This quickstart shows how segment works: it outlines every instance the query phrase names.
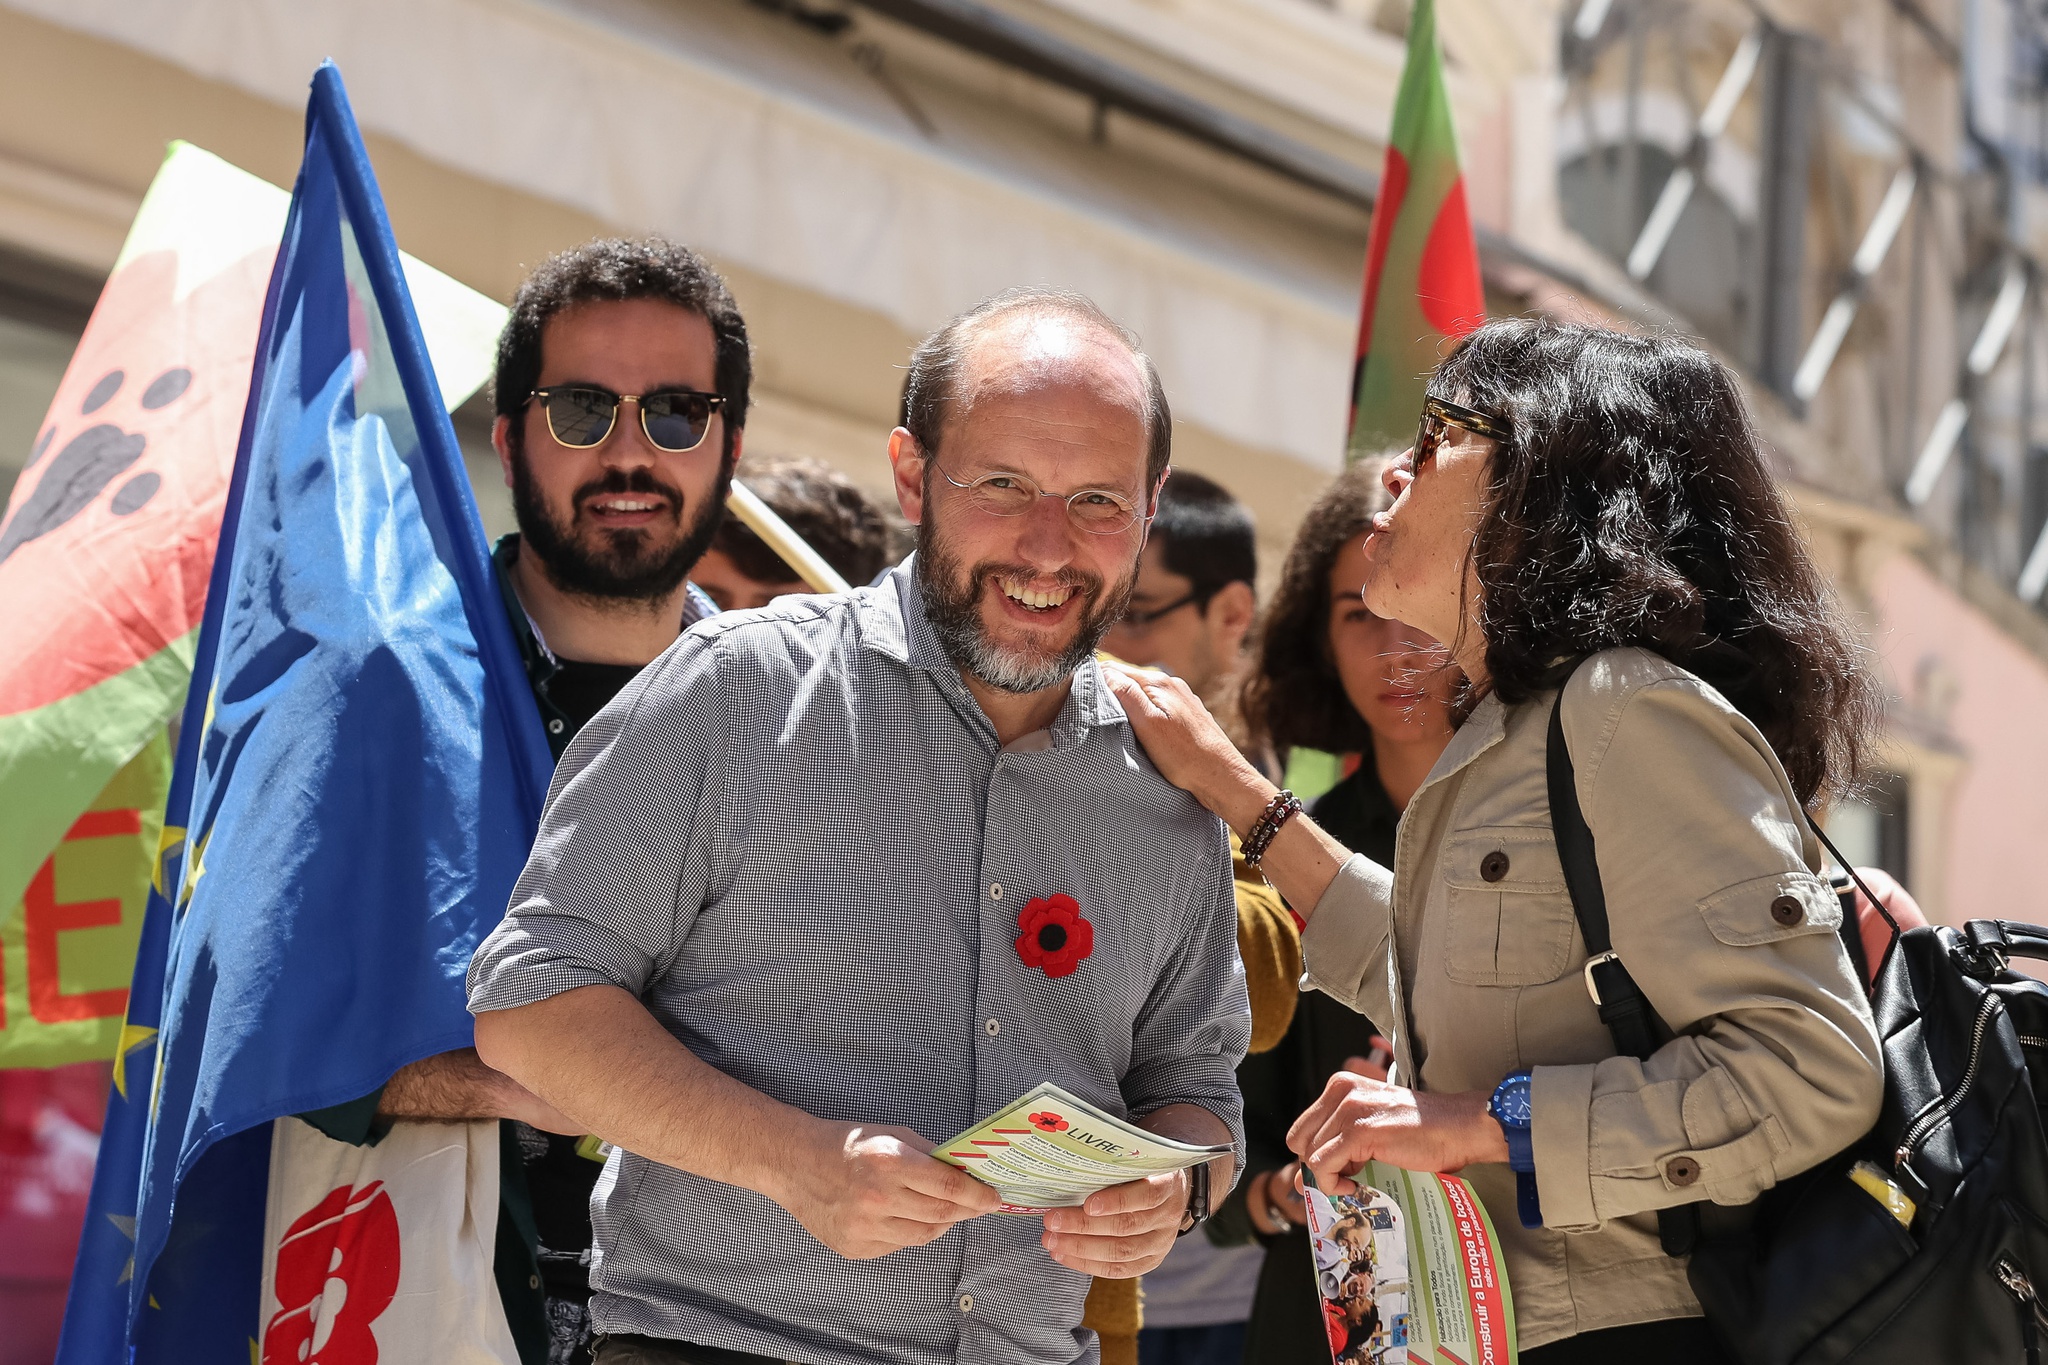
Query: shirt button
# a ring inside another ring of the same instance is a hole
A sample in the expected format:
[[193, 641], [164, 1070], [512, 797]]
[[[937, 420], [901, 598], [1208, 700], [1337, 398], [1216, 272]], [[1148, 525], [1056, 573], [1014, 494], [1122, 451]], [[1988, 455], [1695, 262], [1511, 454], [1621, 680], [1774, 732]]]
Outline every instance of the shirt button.
[[992, 900], [1001, 900], [1003, 893], [1003, 889], [1000, 883], [993, 883], [990, 887], [989, 893]]
[[558, 718], [549, 720], [548, 727], [551, 734], [561, 734], [564, 728], [564, 723], [561, 719]]
[[1689, 1157], [1679, 1156], [1671, 1159], [1664, 1167], [1666, 1177], [1673, 1186], [1688, 1187], [1698, 1182], [1702, 1173], [1697, 1161]]
[[1487, 854], [1482, 860], [1480, 866], [1480, 875], [1486, 882], [1493, 883], [1502, 880], [1510, 869], [1510, 861], [1508, 856], [1503, 850], [1496, 850]]
[[993, 1018], [989, 1018], [985, 1023], [984, 1028], [988, 1036], [993, 1037], [997, 1036], [1000, 1032], [1001, 1025], [997, 1019]]
[[974, 1306], [974, 1299], [971, 1293], [963, 1293], [958, 1300], [958, 1307], [962, 1313], [971, 1312]]
[[1805, 916], [1805, 909], [1802, 902], [1795, 896], [1789, 894], [1780, 896], [1773, 900], [1770, 906], [1770, 912], [1774, 920], [1781, 926], [1790, 927], [1799, 924]]

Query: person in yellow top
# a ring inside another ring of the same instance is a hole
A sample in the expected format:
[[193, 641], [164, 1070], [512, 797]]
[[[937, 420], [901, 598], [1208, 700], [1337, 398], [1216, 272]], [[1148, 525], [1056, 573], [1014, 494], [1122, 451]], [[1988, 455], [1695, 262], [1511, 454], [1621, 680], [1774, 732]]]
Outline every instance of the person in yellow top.
[[[1126, 615], [1105, 637], [1101, 648], [1124, 662], [1161, 669], [1183, 680], [1209, 709], [1235, 726], [1234, 696], [1246, 639], [1257, 613], [1255, 525], [1248, 509], [1225, 489], [1199, 474], [1177, 469], [1167, 478], [1140, 562], [1139, 576]], [[1096, 1281], [1084, 1321], [1101, 1336], [1104, 1365], [1237, 1365], [1264, 1249], [1256, 1245], [1221, 1247], [1200, 1231], [1181, 1239], [1162, 1265], [1144, 1276], [1141, 1314], [1136, 1281]], [[1279, 1044], [1294, 1016], [1302, 967], [1297, 926], [1279, 895], [1238, 851], [1236, 866], [1238, 936], [1253, 1017], [1252, 1052], [1266, 1051]]]

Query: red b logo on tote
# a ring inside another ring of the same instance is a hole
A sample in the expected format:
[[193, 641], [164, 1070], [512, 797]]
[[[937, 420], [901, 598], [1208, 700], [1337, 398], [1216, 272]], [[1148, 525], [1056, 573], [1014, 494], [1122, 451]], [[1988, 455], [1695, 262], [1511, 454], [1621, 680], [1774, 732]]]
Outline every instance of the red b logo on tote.
[[399, 1227], [393, 1204], [379, 1181], [357, 1189], [339, 1186], [288, 1227], [280, 1244], [274, 1280], [276, 1297], [282, 1306], [267, 1324], [263, 1343], [262, 1365], [375, 1365], [379, 1355], [371, 1324], [393, 1302], [400, 1275]]

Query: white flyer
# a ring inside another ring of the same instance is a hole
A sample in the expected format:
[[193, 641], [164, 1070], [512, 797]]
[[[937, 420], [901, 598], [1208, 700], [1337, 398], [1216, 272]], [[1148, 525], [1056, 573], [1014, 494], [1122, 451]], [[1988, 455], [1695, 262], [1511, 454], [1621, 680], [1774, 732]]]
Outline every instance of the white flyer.
[[934, 1150], [933, 1157], [962, 1169], [998, 1190], [1004, 1213], [1039, 1213], [1051, 1208], [1079, 1206], [1092, 1192], [1154, 1174], [1188, 1168], [1230, 1153], [1231, 1146], [1192, 1146], [1150, 1133], [1073, 1096], [1052, 1083], [1041, 1083], [1004, 1109]]

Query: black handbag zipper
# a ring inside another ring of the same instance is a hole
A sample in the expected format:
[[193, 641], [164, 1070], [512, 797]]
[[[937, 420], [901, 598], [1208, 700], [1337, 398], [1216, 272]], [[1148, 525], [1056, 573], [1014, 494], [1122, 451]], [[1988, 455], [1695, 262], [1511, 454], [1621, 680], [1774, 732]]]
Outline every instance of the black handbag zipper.
[[2027, 1365], [2040, 1365], [2039, 1341], [2041, 1327], [2048, 1324], [2048, 1317], [2030, 1279], [2009, 1254], [2001, 1254], [1994, 1267], [1996, 1276], [2022, 1308], [2022, 1326]]
[[1980, 1002], [1973, 1024], [1971, 1042], [1965, 1072], [1953, 1092], [1931, 1101], [1909, 1124], [1895, 1152], [1894, 1170], [1902, 1169], [1909, 1163], [1919, 1148], [1950, 1115], [1973, 1083], [1979, 1069], [1983, 1045], [1991, 1023], [2001, 1005], [1996, 993], [1987, 991]]

